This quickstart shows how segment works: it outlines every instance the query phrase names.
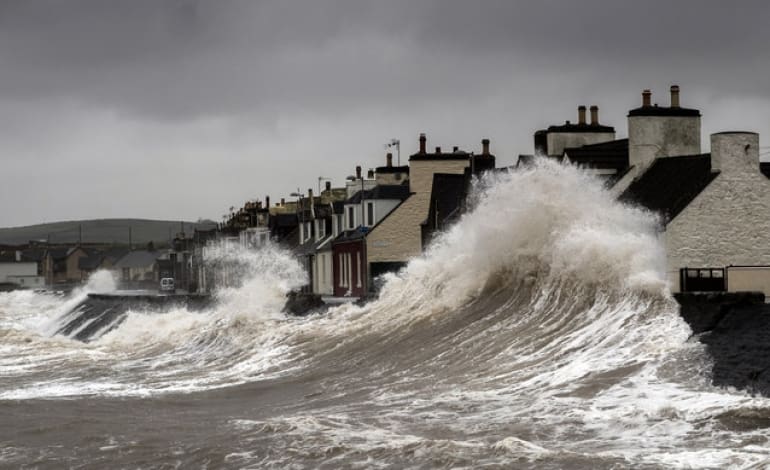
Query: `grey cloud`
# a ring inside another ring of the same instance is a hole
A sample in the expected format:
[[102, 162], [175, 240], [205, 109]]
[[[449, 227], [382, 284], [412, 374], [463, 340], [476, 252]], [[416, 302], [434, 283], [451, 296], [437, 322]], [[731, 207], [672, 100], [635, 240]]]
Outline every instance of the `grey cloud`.
[[[76, 0], [0, 0], [0, 164], [20, 175], [19, 181], [36, 179], [58, 199], [37, 198], [23, 209], [0, 201], [0, 225], [35, 220], [35, 211], [48, 211], [47, 219], [60, 218], [77, 206], [79, 214], [109, 215], [109, 210], [75, 191], [68, 192], [63, 182], [86, 173], [102, 190], [118, 192], [111, 209], [124, 215], [194, 216], [239, 202], [239, 198], [272, 193], [276, 197], [313, 184], [319, 173], [346, 175], [356, 163], [372, 166], [382, 158], [382, 142], [394, 136], [403, 139], [405, 155], [414, 149], [417, 132], [428, 131], [431, 144], [475, 147], [481, 137], [491, 137], [497, 154], [512, 160], [517, 153], [531, 151], [531, 132], [539, 127], [573, 118], [577, 104], [600, 104], [603, 121], [616, 126], [622, 136], [626, 110], [637, 105], [641, 88], [653, 87], [655, 100], [666, 102], [666, 88], [675, 81], [682, 86], [684, 103], [704, 110], [704, 132], [739, 126], [768, 132], [766, 105], [770, 34], [764, 24], [770, 5], [762, 1], [725, 2], [703, 1], [536, 1], [382, 1]], [[151, 169], [161, 161], [172, 169], [176, 164], [189, 186], [210, 188], [206, 195], [164, 194], [167, 208], [151, 206], [162, 186]], [[25, 189], [13, 181], [0, 190], [3, 201]], [[130, 189], [138, 181], [150, 188], [140, 195]], [[238, 173], [240, 189], [225, 176]]]

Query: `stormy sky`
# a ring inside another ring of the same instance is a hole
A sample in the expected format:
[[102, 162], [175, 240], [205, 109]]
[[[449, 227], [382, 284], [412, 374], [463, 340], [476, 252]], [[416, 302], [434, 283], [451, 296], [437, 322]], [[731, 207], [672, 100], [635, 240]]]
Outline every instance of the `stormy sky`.
[[762, 145], [770, 145], [770, 1], [506, 1], [390, 0], [386, 1], [70, 0], [0, 0], [0, 227], [96, 217], [136, 217], [195, 220], [200, 217], [219, 220], [229, 207], [270, 194], [273, 201], [317, 186], [320, 175], [340, 186], [358, 163], [366, 169], [384, 164], [384, 144], [393, 137], [402, 140], [402, 162], [416, 150], [418, 133], [427, 132], [429, 148], [458, 146], [478, 153], [481, 139], [490, 137], [499, 165], [512, 164], [519, 153], [532, 153], [532, 132], [539, 128], [576, 119], [577, 105], [599, 105], [601, 123], [615, 126], [619, 137], [626, 137], [626, 112], [639, 104], [642, 88], [652, 88], [654, 101], [668, 106], [668, 87], [676, 82], [682, 88], [682, 105], [702, 110], [704, 151], [708, 151], [708, 133], [725, 130], [759, 131]]

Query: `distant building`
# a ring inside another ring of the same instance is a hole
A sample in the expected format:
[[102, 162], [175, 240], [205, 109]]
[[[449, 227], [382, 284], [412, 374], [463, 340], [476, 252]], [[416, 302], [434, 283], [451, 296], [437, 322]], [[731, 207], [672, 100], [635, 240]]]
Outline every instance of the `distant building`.
[[44, 278], [38, 274], [38, 264], [33, 260], [25, 260], [21, 250], [12, 250], [0, 252], [0, 290], [5, 286], [25, 288], [40, 288], [44, 287]]
[[156, 288], [159, 280], [158, 273], [158, 260], [160, 253], [156, 251], [138, 250], [134, 250], [129, 252], [117, 261], [112, 268], [113, 273], [122, 288]]

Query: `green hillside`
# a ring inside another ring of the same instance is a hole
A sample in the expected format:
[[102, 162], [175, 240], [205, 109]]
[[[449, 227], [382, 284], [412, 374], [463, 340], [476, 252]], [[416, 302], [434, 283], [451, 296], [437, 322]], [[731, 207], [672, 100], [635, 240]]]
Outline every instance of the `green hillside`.
[[78, 242], [81, 231], [83, 243], [96, 243], [129, 244], [129, 227], [133, 244], [145, 244], [151, 241], [157, 245], [166, 244], [171, 237], [182, 231], [182, 226], [189, 237], [195, 229], [209, 229], [215, 226], [215, 222], [209, 221], [191, 222], [138, 219], [97, 219], [92, 220], [66, 221], [19, 227], [0, 228], [0, 244], [15, 245], [25, 244], [32, 240], [43, 241], [48, 241], [52, 243], [73, 243]]

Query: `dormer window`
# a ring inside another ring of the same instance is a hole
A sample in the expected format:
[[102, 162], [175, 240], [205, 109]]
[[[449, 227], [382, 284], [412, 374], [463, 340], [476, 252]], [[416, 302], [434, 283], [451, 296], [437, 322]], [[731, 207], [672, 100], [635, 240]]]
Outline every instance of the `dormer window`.
[[348, 224], [348, 228], [351, 229], [355, 228], [354, 211], [354, 207], [350, 206], [352, 207], [348, 207], [347, 212]]

